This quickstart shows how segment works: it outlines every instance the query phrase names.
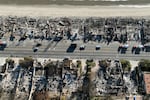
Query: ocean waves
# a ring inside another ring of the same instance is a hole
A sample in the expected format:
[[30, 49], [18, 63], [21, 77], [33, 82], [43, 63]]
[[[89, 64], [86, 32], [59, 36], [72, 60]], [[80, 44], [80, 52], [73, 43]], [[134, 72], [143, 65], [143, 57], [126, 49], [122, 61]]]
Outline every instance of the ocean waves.
[[150, 6], [150, 4], [146, 4], [148, 5], [119, 5], [119, 7], [123, 7], [136, 8], [149, 8]]
[[109, 1], [113, 2], [120, 1], [129, 1], [127, 0], [99, 0], [102, 1]]

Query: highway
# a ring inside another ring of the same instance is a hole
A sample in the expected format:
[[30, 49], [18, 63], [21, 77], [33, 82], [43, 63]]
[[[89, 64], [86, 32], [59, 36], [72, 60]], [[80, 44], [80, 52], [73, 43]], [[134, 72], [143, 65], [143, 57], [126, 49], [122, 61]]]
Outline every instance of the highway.
[[[140, 52], [140, 54], [132, 54], [131, 52], [132, 46], [140, 44], [137, 42], [132, 42], [134, 41], [127, 43], [129, 44], [129, 48], [127, 50], [126, 54], [122, 54], [118, 53], [118, 46], [121, 45], [117, 42], [110, 43], [108, 46], [106, 43], [102, 43], [94, 42], [84, 43], [81, 41], [76, 41], [72, 43], [76, 43], [77, 43], [77, 47], [73, 53], [67, 53], [66, 51], [69, 46], [71, 43], [70, 41], [63, 40], [57, 43], [53, 42], [52, 42], [51, 46], [50, 43], [49, 45], [50, 41], [46, 41], [46, 40], [42, 42], [42, 45], [37, 52], [33, 52], [33, 50], [32, 49], [35, 44], [32, 40], [26, 40], [23, 42], [19, 44], [21, 45], [17, 46], [16, 47], [17, 42], [9, 42], [7, 47], [4, 51], [0, 51], [0, 56], [9, 57], [9, 56], [18, 57], [30, 56], [34, 57], [45, 58], [62, 58], [68, 57], [74, 59], [103, 59], [107, 58], [114, 59], [124, 59], [135, 60], [146, 59], [150, 59], [150, 52]], [[79, 48], [79, 47], [84, 44], [86, 46], [85, 49], [80, 51]], [[95, 46], [100, 44], [101, 48], [100, 50], [95, 50]], [[49, 47], [49, 48], [46, 47], [50, 46]], [[47, 51], [44, 50], [47, 49]]]

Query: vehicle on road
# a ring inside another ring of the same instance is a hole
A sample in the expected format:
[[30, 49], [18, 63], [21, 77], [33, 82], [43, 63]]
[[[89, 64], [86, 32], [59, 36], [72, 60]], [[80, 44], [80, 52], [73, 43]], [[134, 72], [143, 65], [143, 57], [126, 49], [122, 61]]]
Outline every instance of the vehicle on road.
[[37, 47], [33, 47], [33, 52], [37, 52], [39, 48]]
[[52, 40], [58, 42], [62, 40], [64, 38], [59, 36], [57, 38], [57, 36]]
[[73, 41], [75, 41], [77, 37], [77, 32], [75, 35], [71, 36], [70, 40]]
[[150, 45], [144, 45], [144, 51], [146, 52], [150, 52]]
[[6, 46], [7, 45], [6, 41], [0, 41], [0, 45], [5, 45]]
[[125, 54], [129, 46], [129, 44], [122, 44], [124, 45], [120, 45], [118, 48], [118, 53]]
[[79, 49], [81, 50], [85, 50], [85, 45], [81, 45]]
[[37, 47], [39, 47], [43, 45], [41, 43], [37, 43], [36, 46]]
[[0, 41], [0, 50], [4, 50], [5, 49], [7, 45], [6, 41]]
[[144, 51], [144, 46], [142, 45], [138, 45], [136, 46], [137, 45], [133, 46], [131, 52], [134, 54], [140, 54], [141, 51]]
[[124, 48], [128, 48], [129, 46], [129, 44], [125, 44], [121, 46]]
[[100, 45], [96, 45], [95, 50], [100, 50], [101, 48], [101, 46]]
[[74, 52], [75, 48], [76, 50], [77, 44], [75, 43], [74, 43], [70, 44], [70, 45], [66, 51], [66, 52], [70, 53]]

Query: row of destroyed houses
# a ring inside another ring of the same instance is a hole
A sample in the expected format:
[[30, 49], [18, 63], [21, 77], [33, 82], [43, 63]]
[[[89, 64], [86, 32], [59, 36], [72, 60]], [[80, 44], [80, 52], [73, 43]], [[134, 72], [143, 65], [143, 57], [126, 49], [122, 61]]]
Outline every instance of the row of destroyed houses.
[[[32, 74], [34, 74], [33, 77], [34, 82], [31, 84], [33, 84], [35, 88], [34, 89], [35, 92], [40, 93], [46, 90], [47, 92], [48, 90], [50, 94], [53, 94], [52, 97], [58, 96], [59, 92], [64, 94], [63, 95], [69, 96], [73, 94], [71, 93], [77, 93], [78, 95], [78, 89], [80, 90], [84, 89], [84, 86], [89, 83], [86, 83], [85, 77], [78, 77], [82, 74], [80, 73], [79, 72], [79, 68], [77, 68], [77, 66], [73, 64], [72, 60], [68, 59], [64, 59], [64, 60], [60, 62], [56, 61], [48, 61], [44, 64], [50, 63], [50, 65], [48, 65], [52, 67], [47, 67], [45, 70], [40, 64], [36, 64], [34, 68], [35, 68], [35, 73]], [[143, 72], [140, 71], [139, 74], [140, 77], [138, 81], [141, 82], [140, 84], [135, 81], [136, 76], [135, 71], [136, 73], [136, 69], [134, 72], [123, 72], [122, 66], [118, 60], [110, 61], [112, 60], [107, 60], [107, 62], [109, 66], [101, 66], [95, 78], [92, 78], [92, 82], [94, 82], [95, 86], [92, 92], [95, 92], [95, 95], [99, 96], [107, 95], [113, 95], [115, 94], [119, 96], [128, 94], [127, 95], [131, 93], [133, 95], [137, 95], [137, 92], [140, 86], [141, 87], [144, 89], [140, 92], [143, 93], [144, 95], [146, 94], [150, 94], [150, 73], [146, 72], [147, 73]], [[8, 72], [11, 73], [11, 69], [13, 69], [10, 65], [8, 68]], [[1, 74], [1, 82], [2, 80], [3, 76]], [[23, 87], [20, 83], [20, 88]], [[13, 74], [16, 73], [12, 71], [12, 75]], [[26, 76], [32, 76], [30, 75], [26, 73], [28, 75]], [[24, 78], [26, 75], [23, 75]], [[83, 87], [81, 86], [84, 85]], [[85, 84], [84, 82], [85, 80]]]
[[[133, 99], [134, 98], [136, 98], [138, 100], [142, 100], [142, 95], [139, 96], [138, 92], [139, 93], [143, 93], [141, 94], [146, 95], [150, 94], [150, 73], [148, 72], [142, 72], [139, 68], [139, 73], [137, 73], [136, 68], [134, 70], [128, 71], [123, 71], [123, 69], [119, 60], [112, 60], [108, 59], [106, 63], [110, 66], [100, 66], [97, 74], [94, 79], [93, 77], [90, 81], [94, 83], [94, 87], [89, 87], [91, 88], [94, 95], [98, 96], [111, 95], [115, 95], [119, 96], [123, 95]], [[62, 94], [68, 96], [66, 95], [73, 93], [77, 93], [78, 95], [78, 89], [82, 90], [88, 83], [84, 83], [84, 76], [82, 80], [82, 78], [76, 78], [81, 75], [78, 71], [79, 69], [75, 66], [73, 64], [72, 60], [67, 59], [62, 62], [55, 62], [52, 64], [57, 65], [57, 68], [54, 68], [53, 71], [48, 71], [48, 79], [50, 83], [56, 84], [58, 85], [56, 81], [54, 81], [54, 79], [58, 79], [58, 76], [62, 78], [62, 82], [64, 83]], [[137, 74], [142, 78], [139, 78], [137, 81], [136, 77], [136, 73]], [[62, 69], [58, 66], [62, 66], [63, 63], [64, 68]], [[53, 86], [51, 87], [48, 86], [50, 90], [53, 90], [52, 87], [54, 88]], [[143, 91], [139, 90], [139, 87], [143, 88]], [[59, 76], [60, 74], [59, 75], [60, 71], [62, 76]], [[82, 88], [80, 87], [83, 85], [84, 85]]]
[[41, 36], [42, 34], [45, 37], [56, 35], [65, 36], [68, 34], [73, 34], [78, 33], [76, 34], [84, 35], [92, 32], [92, 34], [101, 35], [118, 34], [122, 34], [129, 33], [127, 34], [134, 33], [138, 33], [139, 30], [144, 29], [144, 34], [149, 36], [150, 34], [150, 20], [145, 19], [123, 18], [118, 18], [120, 17], [114, 18], [47, 18], [39, 18], [21, 17], [12, 17], [8, 16], [10, 17], [0, 17], [0, 34], [4, 34], [8, 32], [14, 33], [19, 35], [22, 34], [32, 34]]

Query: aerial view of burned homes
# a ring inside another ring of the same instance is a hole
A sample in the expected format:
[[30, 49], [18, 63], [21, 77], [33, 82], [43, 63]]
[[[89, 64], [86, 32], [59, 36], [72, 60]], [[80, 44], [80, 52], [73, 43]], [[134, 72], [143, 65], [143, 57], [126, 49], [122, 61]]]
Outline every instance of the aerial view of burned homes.
[[116, 17], [112, 18], [101, 18], [97, 17], [85, 18], [65, 17], [61, 18], [37, 17], [39, 18], [30, 17], [2, 16], [0, 19], [0, 100], [150, 100], [150, 19], [146, 18]]

